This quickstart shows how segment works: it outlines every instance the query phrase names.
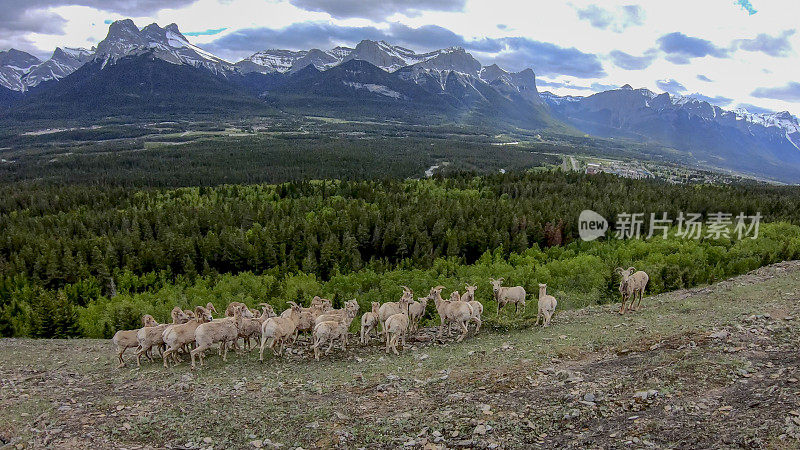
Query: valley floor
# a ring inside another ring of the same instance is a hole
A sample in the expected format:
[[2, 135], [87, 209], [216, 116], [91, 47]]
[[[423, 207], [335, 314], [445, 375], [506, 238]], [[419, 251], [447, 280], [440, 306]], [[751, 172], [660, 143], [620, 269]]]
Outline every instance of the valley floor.
[[316, 363], [306, 351], [280, 360], [269, 355], [261, 366], [255, 353], [229, 356], [227, 365], [214, 355], [207, 358], [205, 367], [192, 373], [186, 364], [165, 370], [158, 363], [118, 370], [110, 341], [0, 339], [0, 448], [117, 448], [269, 448], [273, 447], [422, 448], [553, 448], [640, 447], [677, 448], [748, 447], [797, 448], [800, 442], [800, 261], [776, 264], [714, 285], [645, 298], [643, 310], [620, 317], [615, 304], [557, 313], [550, 328], [506, 332], [483, 332], [460, 343], [415, 342], [399, 357], [387, 356], [376, 346], [361, 348], [353, 346]]

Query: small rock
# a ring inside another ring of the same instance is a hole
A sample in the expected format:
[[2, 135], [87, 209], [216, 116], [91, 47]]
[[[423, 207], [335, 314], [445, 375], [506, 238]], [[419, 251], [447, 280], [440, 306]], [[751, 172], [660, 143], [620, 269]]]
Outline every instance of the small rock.
[[592, 393], [587, 393], [583, 396], [583, 400], [587, 402], [595, 402], [596, 400], [596, 396]]
[[486, 427], [485, 426], [481, 424], [481, 425], [476, 426], [474, 430], [473, 431], [474, 434], [481, 435], [485, 435], [487, 431]]
[[205, 437], [201, 440], [206, 444], [210, 444], [213, 443], [213, 439], [210, 437]]
[[263, 446], [263, 444], [261, 440], [254, 440], [249, 442], [250, 445], [255, 448], [262, 448]]
[[413, 440], [406, 441], [404, 444], [405, 447], [412, 447], [416, 445], [417, 444], [415, 440], [411, 439]]
[[710, 338], [717, 339], [726, 339], [729, 335], [729, 333], [725, 330], [720, 330], [709, 335]]

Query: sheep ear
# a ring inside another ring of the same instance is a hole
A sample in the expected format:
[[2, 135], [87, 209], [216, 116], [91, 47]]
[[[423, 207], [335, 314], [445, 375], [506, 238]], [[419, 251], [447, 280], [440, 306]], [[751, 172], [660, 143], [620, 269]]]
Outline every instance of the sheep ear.
[[502, 282], [504, 281], [504, 277], [500, 277], [502, 278], [498, 278], [496, 281]]
[[628, 271], [631, 273], [635, 272], [636, 269], [632, 266], [628, 268]]

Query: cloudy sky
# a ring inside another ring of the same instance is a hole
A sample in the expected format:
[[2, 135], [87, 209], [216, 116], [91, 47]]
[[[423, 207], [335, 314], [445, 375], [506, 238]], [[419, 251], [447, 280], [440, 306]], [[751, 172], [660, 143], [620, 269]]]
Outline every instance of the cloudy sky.
[[0, 0], [0, 49], [18, 48], [45, 58], [57, 46], [91, 46], [104, 38], [110, 21], [131, 17], [140, 28], [155, 21], [163, 26], [175, 22], [192, 42], [233, 62], [260, 50], [268, 48], [302, 49], [354, 45], [362, 39], [381, 39], [419, 51], [452, 46], [463, 46], [485, 65], [495, 62], [508, 70], [535, 69], [539, 88], [561, 94], [586, 95], [628, 83], [635, 87], [698, 97], [727, 108], [744, 107], [751, 111], [786, 110], [800, 116], [800, 35], [798, 22], [800, 3], [796, 0], [605, 0], [601, 2], [574, 0], [564, 2], [531, 0], [58, 0]]

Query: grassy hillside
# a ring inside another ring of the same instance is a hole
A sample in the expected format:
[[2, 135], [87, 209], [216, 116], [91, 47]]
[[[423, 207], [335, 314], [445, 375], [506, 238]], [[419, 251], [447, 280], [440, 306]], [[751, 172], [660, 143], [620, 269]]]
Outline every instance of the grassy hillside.
[[556, 313], [552, 328], [482, 333], [461, 343], [412, 342], [400, 357], [385, 356], [379, 347], [352, 347], [315, 363], [306, 351], [259, 365], [255, 354], [230, 356], [228, 364], [211, 355], [203, 369], [190, 373], [186, 364], [165, 371], [159, 364], [116, 371], [109, 340], [1, 340], [3, 388], [0, 392], [0, 440], [37, 447], [116, 448], [123, 446], [179, 446], [184, 448], [331, 447], [498, 447], [742, 447], [797, 448], [800, 435], [797, 397], [800, 331], [795, 318], [800, 316], [800, 263], [789, 261], [711, 286], [647, 297], [642, 311], [620, 317], [612, 305]]

